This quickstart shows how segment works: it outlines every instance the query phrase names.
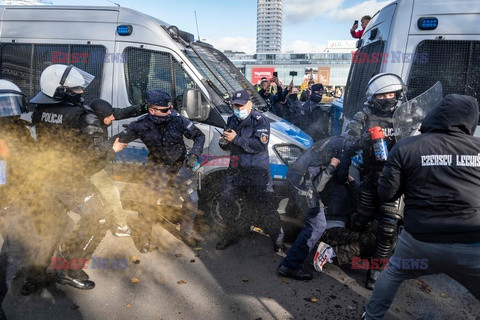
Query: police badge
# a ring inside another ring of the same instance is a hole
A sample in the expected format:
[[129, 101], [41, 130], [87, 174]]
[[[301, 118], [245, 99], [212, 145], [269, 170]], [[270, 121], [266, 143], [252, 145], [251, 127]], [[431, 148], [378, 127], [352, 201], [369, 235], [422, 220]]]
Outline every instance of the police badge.
[[267, 144], [268, 142], [268, 134], [264, 133], [262, 133], [261, 136], [261, 141], [263, 144]]

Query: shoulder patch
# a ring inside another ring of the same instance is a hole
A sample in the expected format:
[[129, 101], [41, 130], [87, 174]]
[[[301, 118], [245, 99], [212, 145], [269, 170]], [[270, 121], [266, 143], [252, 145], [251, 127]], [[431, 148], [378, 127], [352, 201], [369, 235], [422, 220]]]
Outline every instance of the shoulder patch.
[[265, 144], [267, 144], [269, 139], [268, 134], [264, 133], [262, 133], [260, 138], [262, 143]]

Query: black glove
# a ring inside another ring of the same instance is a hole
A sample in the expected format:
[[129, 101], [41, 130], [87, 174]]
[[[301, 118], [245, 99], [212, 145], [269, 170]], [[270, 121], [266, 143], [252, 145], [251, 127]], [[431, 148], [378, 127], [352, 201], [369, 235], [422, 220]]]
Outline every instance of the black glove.
[[360, 140], [359, 144], [362, 149], [366, 149], [370, 147], [371, 142], [372, 142], [370, 133], [368, 131], [364, 133], [363, 133]]
[[186, 161], [186, 165], [190, 168], [194, 168], [196, 165], [199, 157], [197, 155], [191, 154], [187, 157]]

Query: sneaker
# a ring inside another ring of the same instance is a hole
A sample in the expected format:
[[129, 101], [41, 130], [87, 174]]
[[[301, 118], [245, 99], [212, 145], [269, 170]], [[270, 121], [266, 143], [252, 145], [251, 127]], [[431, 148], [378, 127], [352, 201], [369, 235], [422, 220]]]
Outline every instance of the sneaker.
[[129, 226], [123, 226], [125, 227], [117, 226], [116, 231], [114, 233], [115, 236], [120, 237], [130, 237], [131, 235], [131, 230]]
[[287, 277], [292, 278], [298, 280], [305, 280], [307, 281], [312, 279], [313, 278], [313, 274], [307, 271], [300, 268], [296, 270], [290, 269], [280, 264], [277, 268], [277, 270], [278, 274], [284, 277]]
[[313, 262], [315, 270], [319, 272], [323, 272], [323, 266], [327, 263], [333, 263], [333, 258], [337, 256], [336, 255], [332, 247], [327, 244], [323, 242], [320, 242], [314, 257], [314, 261]]

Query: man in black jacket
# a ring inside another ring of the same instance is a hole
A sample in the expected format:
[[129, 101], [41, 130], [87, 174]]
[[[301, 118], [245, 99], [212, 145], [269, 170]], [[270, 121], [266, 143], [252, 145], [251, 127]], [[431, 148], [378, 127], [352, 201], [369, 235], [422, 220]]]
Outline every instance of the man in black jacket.
[[396, 201], [403, 193], [405, 197], [404, 222], [404, 229], [400, 235], [396, 249], [385, 271], [380, 274], [371, 298], [366, 309], [366, 319], [382, 319], [394, 298], [397, 290], [403, 281], [424, 274], [445, 273], [463, 285], [476, 297], [480, 300], [480, 197], [480, 139], [472, 136], [476, 128], [479, 116], [479, 108], [476, 100], [469, 96], [450, 94], [428, 113], [422, 124], [421, 135], [405, 139], [396, 144], [391, 151], [378, 183], [378, 192], [383, 202]]

